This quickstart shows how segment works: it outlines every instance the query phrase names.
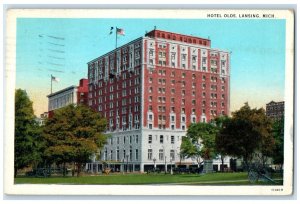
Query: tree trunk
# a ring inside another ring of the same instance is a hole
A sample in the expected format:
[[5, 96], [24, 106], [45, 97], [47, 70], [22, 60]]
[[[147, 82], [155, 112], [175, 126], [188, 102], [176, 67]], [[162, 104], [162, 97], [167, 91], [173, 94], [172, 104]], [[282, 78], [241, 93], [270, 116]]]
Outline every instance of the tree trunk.
[[63, 162], [63, 177], [67, 176], [66, 175], [66, 164], [67, 163]]
[[77, 163], [77, 177], [81, 176], [80, 175], [81, 169], [81, 163]]
[[75, 162], [73, 162], [72, 171], [72, 177], [74, 177], [75, 173]]
[[221, 156], [221, 172], [224, 172], [224, 158], [225, 157]]

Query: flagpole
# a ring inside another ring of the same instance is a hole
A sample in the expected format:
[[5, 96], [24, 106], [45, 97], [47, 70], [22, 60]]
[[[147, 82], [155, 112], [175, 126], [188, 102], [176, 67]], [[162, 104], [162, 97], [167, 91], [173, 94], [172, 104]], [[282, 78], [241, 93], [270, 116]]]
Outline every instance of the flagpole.
[[117, 49], [117, 30], [118, 28], [116, 26], [115, 32], [116, 36], [115, 49]]
[[51, 95], [52, 93], [52, 73], [51, 75]]

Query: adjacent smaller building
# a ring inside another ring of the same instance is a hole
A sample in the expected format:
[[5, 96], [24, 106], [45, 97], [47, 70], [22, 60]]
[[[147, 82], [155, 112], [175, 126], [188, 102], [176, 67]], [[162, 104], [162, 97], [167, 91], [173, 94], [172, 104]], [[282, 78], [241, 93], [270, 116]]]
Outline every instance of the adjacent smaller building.
[[40, 113], [40, 117], [36, 118], [37, 124], [38, 122], [39, 126], [41, 126], [45, 124], [45, 120], [47, 119], [49, 114], [47, 113], [49, 112], [45, 112], [41, 114]]
[[271, 101], [270, 103], [266, 104], [266, 113], [267, 117], [277, 120], [282, 119], [280, 118], [284, 117], [284, 101], [278, 102]]
[[57, 109], [59, 109], [71, 104], [83, 104], [87, 105], [88, 101], [88, 79], [81, 79], [79, 82], [79, 86], [77, 86], [73, 85], [66, 88], [58, 91], [47, 96], [48, 98], [48, 109], [49, 117], [53, 117], [53, 111]]

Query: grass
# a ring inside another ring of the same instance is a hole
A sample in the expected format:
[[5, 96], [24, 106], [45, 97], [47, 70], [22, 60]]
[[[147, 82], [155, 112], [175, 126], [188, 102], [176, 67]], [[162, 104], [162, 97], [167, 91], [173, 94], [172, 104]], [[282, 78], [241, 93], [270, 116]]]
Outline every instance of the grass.
[[[94, 185], [98, 184], [99, 185], [103, 184], [108, 185], [118, 184], [119, 185], [131, 185], [154, 184], [173, 184], [196, 185], [253, 185], [249, 182], [247, 177], [247, 173], [243, 172], [238, 173], [220, 173], [202, 174], [204, 175], [196, 174], [183, 174], [179, 175], [161, 174], [124, 174], [126, 175], [119, 174], [101, 175], [93, 176], [71, 177], [55, 177], [43, 178], [23, 177], [19, 177], [15, 178], [15, 184], [69, 184], [88, 185], [86, 184]], [[255, 185], [282, 185], [282, 177], [276, 177], [280, 181], [276, 184], [268, 182], [259, 182]]]

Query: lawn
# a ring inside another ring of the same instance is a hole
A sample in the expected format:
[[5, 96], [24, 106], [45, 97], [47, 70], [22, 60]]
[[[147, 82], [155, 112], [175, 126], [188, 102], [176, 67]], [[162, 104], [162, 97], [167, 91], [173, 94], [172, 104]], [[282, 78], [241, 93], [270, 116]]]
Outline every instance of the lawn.
[[[97, 185], [106, 184], [132, 185], [141, 184], [166, 184], [201, 185], [254, 185], [249, 182], [247, 177], [247, 173], [242, 172], [240, 173], [224, 173], [198, 174], [183, 174], [179, 175], [161, 174], [124, 174], [126, 175], [118, 174], [102, 175], [92, 176], [70, 177], [55, 177], [45, 178], [23, 177], [17, 177], [15, 180], [15, 184], [78, 184], [82, 185], [89, 184], [99, 184]], [[269, 182], [260, 182], [255, 185], [282, 185], [282, 177], [277, 177], [278, 184], [273, 184]]]

